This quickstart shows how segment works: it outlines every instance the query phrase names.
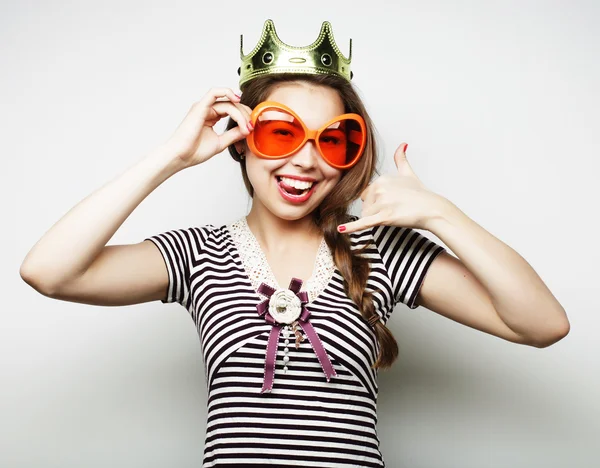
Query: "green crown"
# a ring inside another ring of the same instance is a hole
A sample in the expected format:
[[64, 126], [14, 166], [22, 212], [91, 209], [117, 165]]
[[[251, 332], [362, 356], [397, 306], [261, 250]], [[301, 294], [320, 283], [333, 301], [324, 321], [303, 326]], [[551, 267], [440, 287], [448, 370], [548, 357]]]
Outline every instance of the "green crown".
[[281, 41], [277, 35], [273, 21], [269, 18], [264, 24], [261, 36], [257, 44], [251, 52], [245, 56], [243, 52], [243, 35], [240, 36], [240, 51], [241, 65], [237, 72], [240, 77], [239, 86], [259, 76], [268, 74], [291, 73], [330, 74], [342, 77], [350, 81], [354, 75], [350, 69], [352, 50], [352, 38], [350, 42], [348, 59], [343, 55], [335, 42], [331, 25], [328, 21], [323, 21], [318, 38], [310, 45], [301, 47], [291, 46]]

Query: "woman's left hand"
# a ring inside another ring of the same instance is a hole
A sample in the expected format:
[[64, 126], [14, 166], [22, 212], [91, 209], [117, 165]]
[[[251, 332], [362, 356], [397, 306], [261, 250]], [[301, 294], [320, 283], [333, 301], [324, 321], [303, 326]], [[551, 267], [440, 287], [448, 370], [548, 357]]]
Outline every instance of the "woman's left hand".
[[376, 225], [383, 225], [423, 229], [427, 229], [428, 221], [440, 215], [444, 204], [447, 199], [427, 189], [413, 171], [406, 158], [405, 150], [408, 145], [402, 143], [395, 152], [394, 159], [398, 172], [392, 175], [384, 175], [378, 178], [365, 189], [361, 195], [361, 200], [363, 201], [361, 219], [338, 226], [338, 231], [345, 233], [351, 233], [372, 227]]

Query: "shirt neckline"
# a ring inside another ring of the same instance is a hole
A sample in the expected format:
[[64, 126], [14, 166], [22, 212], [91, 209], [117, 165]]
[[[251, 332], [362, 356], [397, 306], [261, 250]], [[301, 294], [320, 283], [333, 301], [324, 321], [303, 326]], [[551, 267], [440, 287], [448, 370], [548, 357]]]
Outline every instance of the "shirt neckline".
[[[246, 215], [232, 223], [225, 225], [232, 239], [238, 255], [242, 261], [243, 268], [253, 287], [256, 295], [261, 282], [277, 289], [287, 289], [288, 285], [279, 285], [262, 249], [260, 244], [248, 225]], [[336, 269], [331, 251], [324, 238], [322, 238], [315, 259], [311, 276], [303, 282], [301, 290], [306, 291], [309, 297], [309, 303], [314, 301], [326, 288], [331, 281]]]

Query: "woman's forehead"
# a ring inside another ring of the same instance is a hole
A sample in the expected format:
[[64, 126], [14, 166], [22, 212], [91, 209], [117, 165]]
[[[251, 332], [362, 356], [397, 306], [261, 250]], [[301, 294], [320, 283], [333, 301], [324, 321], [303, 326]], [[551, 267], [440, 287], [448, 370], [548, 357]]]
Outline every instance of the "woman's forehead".
[[331, 88], [322, 86], [308, 86], [295, 83], [290, 83], [276, 87], [269, 95], [266, 100], [275, 101], [285, 105], [292, 109], [305, 123], [308, 126], [312, 128], [318, 128], [326, 122], [344, 113], [344, 105], [342, 100], [337, 91]]

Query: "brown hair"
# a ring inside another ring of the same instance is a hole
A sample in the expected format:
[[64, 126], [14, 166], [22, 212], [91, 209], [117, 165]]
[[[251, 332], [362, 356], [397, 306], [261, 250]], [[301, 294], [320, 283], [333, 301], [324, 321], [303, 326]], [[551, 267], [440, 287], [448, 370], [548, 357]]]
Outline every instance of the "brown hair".
[[[341, 97], [345, 107], [344, 113], [357, 113], [363, 117], [367, 130], [367, 140], [364, 154], [357, 164], [344, 172], [341, 179], [312, 214], [314, 223], [322, 232], [325, 239], [333, 254], [334, 262], [344, 278], [344, 288], [346, 293], [358, 307], [363, 318], [367, 321], [374, 316], [378, 317], [373, 304], [372, 292], [366, 291], [366, 285], [370, 270], [368, 259], [360, 255], [368, 246], [368, 244], [359, 250], [351, 250], [350, 236], [337, 232], [337, 226], [349, 220], [348, 206], [360, 196], [376, 173], [376, 151], [375, 130], [372, 122], [359, 95], [350, 82], [342, 78], [330, 75], [315, 75], [286, 73], [260, 76], [242, 85], [242, 103], [252, 108], [267, 98], [276, 85], [291, 81], [302, 81], [335, 89]], [[381, 321], [376, 320], [374, 330], [380, 349], [374, 368], [389, 368], [398, 356], [398, 345], [390, 331]], [[254, 192], [246, 171], [245, 163], [233, 144], [228, 147], [230, 155], [240, 164], [243, 180], [249, 194], [253, 198]], [[236, 122], [230, 117], [227, 124], [227, 129], [237, 126]]]

